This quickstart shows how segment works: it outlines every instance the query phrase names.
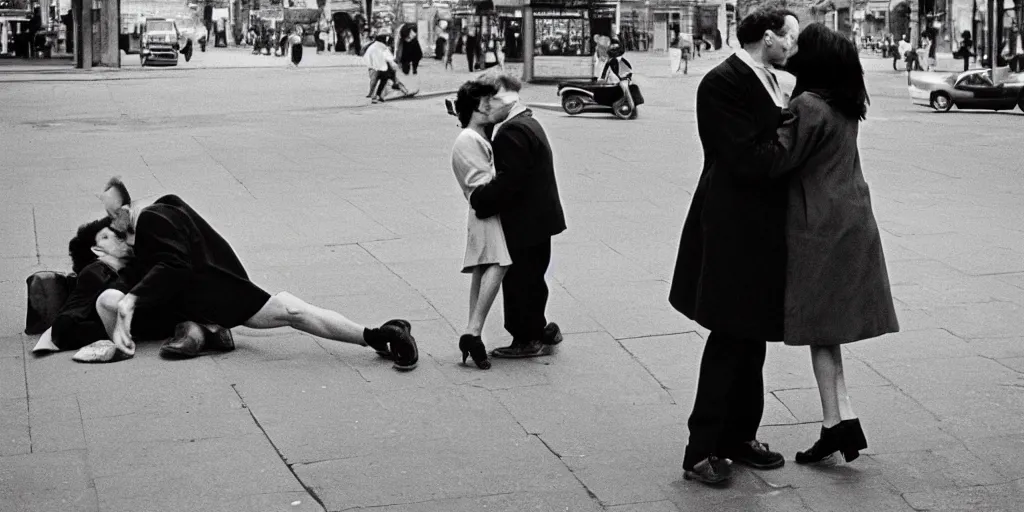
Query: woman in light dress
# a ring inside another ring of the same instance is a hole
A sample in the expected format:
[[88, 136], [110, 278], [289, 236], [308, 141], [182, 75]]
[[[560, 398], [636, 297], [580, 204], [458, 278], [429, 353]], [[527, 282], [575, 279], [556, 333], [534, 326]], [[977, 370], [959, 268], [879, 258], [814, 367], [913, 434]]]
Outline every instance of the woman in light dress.
[[[498, 215], [482, 219], [477, 218], [474, 210], [469, 206], [467, 217], [467, 237], [466, 252], [462, 272], [472, 274], [469, 319], [466, 333], [459, 339], [459, 348], [462, 354], [464, 364], [470, 355], [478, 368], [488, 370], [491, 365], [481, 335], [486, 318], [500, 287], [507, 268], [512, 262], [508, 252], [502, 227]], [[452, 150], [452, 169], [467, 201], [475, 188], [492, 180], [495, 175], [493, 154], [490, 143], [485, 131], [488, 125], [485, 100], [497, 92], [493, 87], [474, 82], [467, 82], [458, 91], [454, 109], [463, 129], [457, 137]]]

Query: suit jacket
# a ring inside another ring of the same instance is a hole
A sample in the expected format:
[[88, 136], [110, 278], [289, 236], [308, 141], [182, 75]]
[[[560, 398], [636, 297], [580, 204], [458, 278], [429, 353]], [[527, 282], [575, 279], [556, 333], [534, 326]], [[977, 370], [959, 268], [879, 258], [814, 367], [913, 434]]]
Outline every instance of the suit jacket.
[[526, 111], [504, 122], [498, 130], [492, 142], [496, 173], [496, 177], [490, 182], [475, 189], [470, 198], [470, 203], [478, 218], [486, 218], [499, 213], [510, 253], [536, 245], [566, 229], [566, 224], [555, 177], [551, 147], [542, 126], [534, 119], [530, 110]]
[[[138, 306], [155, 306], [174, 305], [184, 295], [191, 293], [203, 294], [206, 301], [230, 303], [233, 297], [207, 297], [222, 291], [226, 294], [232, 283], [248, 282], [248, 276], [241, 263], [226, 240], [218, 233], [196, 212], [176, 195], [167, 195], [156, 200], [154, 204], [143, 209], [138, 218], [134, 248], [136, 256], [135, 263], [122, 271], [118, 288], [136, 295]], [[216, 282], [219, 286], [208, 286]]]
[[765, 340], [781, 340], [783, 335], [786, 252], [784, 228], [787, 202], [786, 181], [771, 178], [773, 170], [784, 164], [786, 152], [779, 142], [776, 130], [781, 123], [782, 113], [751, 68], [734, 55], [705, 75], [698, 88], [696, 106], [698, 129], [704, 154], [704, 166], [684, 224], [669, 300], [675, 308], [707, 329], [745, 338]]

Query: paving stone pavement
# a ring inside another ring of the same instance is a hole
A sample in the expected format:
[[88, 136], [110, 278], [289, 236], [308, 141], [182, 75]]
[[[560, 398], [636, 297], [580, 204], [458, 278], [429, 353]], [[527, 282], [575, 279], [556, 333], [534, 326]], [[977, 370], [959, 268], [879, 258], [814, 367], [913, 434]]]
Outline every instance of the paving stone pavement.
[[[932, 113], [900, 97], [901, 75], [868, 69], [868, 83], [878, 91], [861, 133], [862, 158], [882, 234], [902, 332], [844, 348], [852, 399], [868, 433], [870, 448], [854, 463], [824, 470], [796, 466], [791, 457], [816, 439], [820, 411], [807, 351], [771, 344], [765, 369], [766, 409], [759, 437], [787, 455], [787, 466], [775, 471], [739, 471], [730, 487], [712, 490], [683, 480], [680, 467], [704, 331], [669, 308], [666, 299], [679, 233], [702, 162], [692, 109], [699, 74], [659, 77], [657, 55], [639, 59], [646, 102], [637, 121], [619, 121], [604, 113], [574, 117], [539, 108], [536, 114], [551, 136], [569, 230], [554, 240], [549, 317], [562, 325], [566, 338], [555, 357], [497, 362], [488, 373], [461, 365], [456, 343], [465, 322], [468, 280], [458, 272], [464, 244], [466, 206], [449, 168], [449, 150], [458, 128], [437, 98], [370, 105], [364, 97], [366, 74], [360, 68], [201, 69], [116, 80], [7, 83], [0, 86], [0, 149], [3, 178], [0, 200], [0, 511], [242, 511], [323, 510], [454, 511], [505, 510], [655, 512], [702, 510], [827, 511], [1018, 510], [1024, 493], [1024, 378], [1024, 203], [1021, 199], [1020, 113]], [[36, 338], [23, 335], [26, 275], [39, 269], [68, 269], [66, 246], [77, 225], [103, 213], [95, 196], [110, 175], [121, 175], [137, 198], [175, 192], [194, 205], [232, 243], [255, 281], [273, 292], [285, 290], [372, 326], [393, 317], [409, 318], [421, 346], [422, 365], [412, 373], [397, 373], [370, 351], [284, 330], [237, 329], [235, 352], [185, 361], [162, 361], [154, 343], [141, 343], [135, 359], [108, 365], [75, 364], [67, 352], [36, 359], [28, 352]], [[417, 79], [437, 90], [450, 89], [469, 76], [428, 65]], [[489, 347], [505, 344], [500, 297], [484, 332]], [[522, 93], [530, 103], [555, 103], [554, 86], [533, 85]]]

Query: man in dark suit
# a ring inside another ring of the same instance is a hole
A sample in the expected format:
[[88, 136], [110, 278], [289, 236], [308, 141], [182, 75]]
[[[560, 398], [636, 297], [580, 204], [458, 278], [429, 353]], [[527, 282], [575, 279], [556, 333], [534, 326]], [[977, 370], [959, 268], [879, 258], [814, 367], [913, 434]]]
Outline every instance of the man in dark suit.
[[688, 422], [690, 436], [683, 463], [684, 477], [713, 485], [726, 481], [731, 473], [725, 458], [762, 470], [783, 466], [783, 457], [755, 439], [763, 411], [763, 367], [767, 340], [781, 340], [783, 333], [783, 308], [786, 262], [784, 227], [786, 207], [786, 184], [769, 179], [769, 171], [783, 161], [784, 153], [775, 136], [786, 100], [770, 67], [783, 64], [794, 49], [800, 23], [791, 12], [775, 9], [759, 9], [740, 21], [736, 34], [743, 48], [707, 74], [698, 87], [696, 105], [698, 130], [706, 160], [683, 229], [669, 300], [675, 308], [710, 331], [704, 348], [694, 407]]
[[544, 277], [551, 258], [551, 237], [565, 231], [566, 225], [555, 176], [552, 151], [544, 130], [526, 107], [517, 98], [522, 85], [513, 75], [491, 74], [481, 78], [498, 91], [489, 101], [487, 109], [490, 120], [495, 123], [492, 139], [496, 176], [492, 181], [477, 188], [470, 197], [470, 204], [480, 219], [499, 214], [512, 263], [502, 282], [506, 330], [513, 336], [512, 345], [492, 350], [492, 356], [500, 358], [521, 358], [548, 355], [552, 353], [551, 347], [563, 339], [556, 323], [546, 324], [545, 311], [548, 298], [548, 289]]
[[[410, 324], [404, 320], [392, 320], [375, 329], [367, 329], [336, 312], [313, 306], [286, 292], [271, 295], [250, 281], [244, 268], [227, 241], [193, 209], [177, 196], [167, 194], [144, 208], [126, 203], [127, 190], [117, 178], [109, 181], [102, 198], [113, 220], [111, 228], [125, 234], [135, 253], [135, 262], [119, 274], [119, 283], [99, 296], [97, 308], [112, 340], [120, 350], [134, 354], [133, 334], [144, 332], [147, 339], [160, 339], [174, 333], [159, 351], [166, 357], [194, 357], [208, 351], [228, 351], [235, 348], [230, 329], [241, 324], [257, 330], [288, 326], [320, 337], [370, 347], [382, 355], [394, 359], [395, 369], [410, 370], [416, 367], [418, 355]], [[147, 324], [133, 327], [133, 318]]]

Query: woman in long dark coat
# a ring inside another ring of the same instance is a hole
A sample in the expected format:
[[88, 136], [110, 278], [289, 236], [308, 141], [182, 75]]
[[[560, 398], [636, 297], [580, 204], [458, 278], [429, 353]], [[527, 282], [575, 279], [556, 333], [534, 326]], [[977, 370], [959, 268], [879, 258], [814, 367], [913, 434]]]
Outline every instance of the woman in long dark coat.
[[796, 116], [779, 129], [780, 142], [789, 150], [788, 162], [780, 171], [789, 178], [789, 203], [786, 222], [787, 267], [785, 299], [784, 338], [787, 345], [810, 346], [812, 364], [823, 409], [821, 437], [808, 451], [796, 453], [796, 463], [818, 463], [838, 451], [850, 462], [868, 445], [846, 390], [840, 345], [899, 331], [880, 236], [871, 207], [869, 188], [863, 177], [857, 144], [859, 122], [865, 118], [868, 99], [857, 51], [853, 43], [840, 34], [820, 24], [810, 25], [800, 34], [797, 45], [800, 51], [790, 60], [789, 69], [798, 77], [789, 109]]

